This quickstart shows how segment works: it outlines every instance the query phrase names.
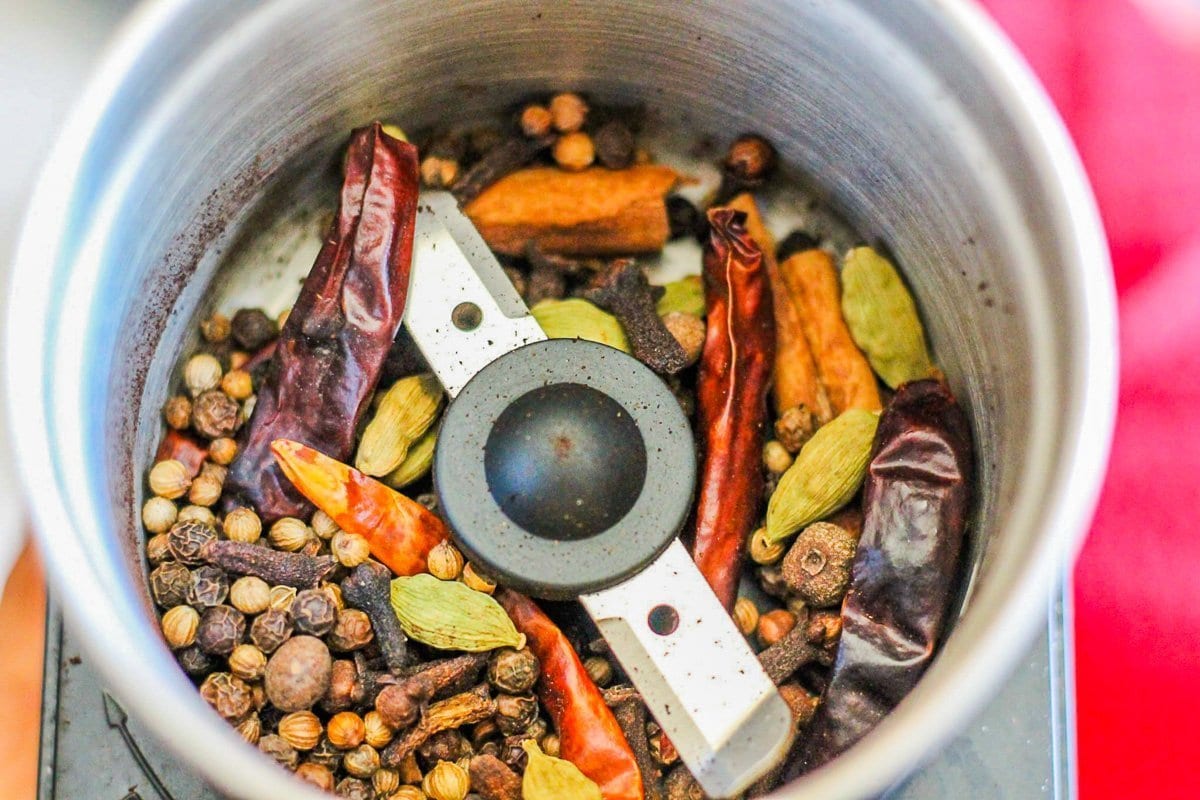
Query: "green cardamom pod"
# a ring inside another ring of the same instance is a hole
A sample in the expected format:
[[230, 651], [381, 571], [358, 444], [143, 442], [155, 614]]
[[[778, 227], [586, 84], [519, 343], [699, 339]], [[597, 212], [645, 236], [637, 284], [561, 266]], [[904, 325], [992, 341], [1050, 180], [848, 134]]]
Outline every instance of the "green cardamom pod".
[[582, 773], [572, 762], [545, 754], [533, 739], [525, 739], [521, 745], [529, 757], [522, 781], [522, 797], [526, 800], [602, 800], [602, 794], [598, 785]]
[[854, 341], [865, 354], [875, 372], [893, 389], [904, 383], [929, 377], [936, 371], [926, 346], [924, 330], [913, 298], [893, 265], [869, 246], [851, 249], [846, 256], [842, 273], [842, 312]]
[[793, 463], [783, 475], [769, 501], [766, 522], [766, 539], [769, 544], [775, 544], [791, 536], [808, 525], [826, 517], [846, 504], [858, 491], [864, 479], [878, 422], [878, 413], [861, 409], [848, 409], [818, 430], [800, 451]]
[[437, 438], [437, 426], [431, 426], [419, 439], [410, 446], [404, 459], [396, 469], [383, 478], [383, 482], [395, 489], [401, 489], [426, 476], [431, 469]]
[[594, 341], [630, 353], [631, 349], [622, 327], [616, 318], [590, 302], [579, 297], [560, 300], [547, 299], [535, 305], [530, 312], [540, 325], [548, 338], [573, 338]]
[[706, 313], [706, 306], [703, 283], [699, 275], [694, 275], [662, 285], [664, 292], [657, 302], [656, 311], [660, 317], [672, 312], [679, 312], [704, 317]]
[[372, 418], [364, 430], [355, 458], [355, 467], [365, 474], [378, 477], [386, 475], [401, 465], [413, 443], [426, 433], [437, 418], [443, 399], [443, 391], [436, 378], [428, 373], [401, 378], [384, 393]]
[[490, 596], [456, 581], [442, 581], [426, 572], [409, 577], [400, 577], [392, 581], [390, 595], [391, 605], [405, 633], [411, 638], [437, 649], [482, 652], [505, 646], [521, 649], [525, 644], [525, 635], [518, 632], [502, 606]]

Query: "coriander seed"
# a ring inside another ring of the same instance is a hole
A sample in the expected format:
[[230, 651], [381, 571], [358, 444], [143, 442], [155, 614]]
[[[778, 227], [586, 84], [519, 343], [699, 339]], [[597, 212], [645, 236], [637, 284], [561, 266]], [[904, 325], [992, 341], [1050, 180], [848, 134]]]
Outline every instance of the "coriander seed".
[[241, 369], [232, 369], [221, 378], [220, 387], [223, 392], [234, 400], [246, 400], [253, 392], [252, 379], [250, 373]]
[[258, 541], [261, 535], [262, 526], [260, 518], [252, 509], [243, 507], [234, 509], [227, 514], [223, 522], [223, 530], [228, 539], [238, 542], [251, 543]]
[[439, 761], [424, 777], [421, 787], [430, 800], [464, 800], [470, 788], [470, 780], [467, 772], [455, 763], [448, 761]]
[[211, 475], [201, 474], [193, 480], [188, 493], [188, 501], [195, 505], [205, 507], [214, 505], [221, 496], [222, 488], [222, 483]]
[[332, 745], [342, 750], [348, 750], [356, 747], [363, 742], [365, 735], [365, 724], [359, 715], [351, 711], [343, 711], [331, 716], [327, 726], [327, 735]]
[[459, 173], [459, 166], [457, 160], [432, 155], [425, 158], [420, 165], [420, 174], [423, 185], [429, 188], [440, 189], [452, 187]]
[[664, 325], [679, 344], [686, 355], [686, 366], [690, 366], [696, 363], [702, 354], [707, 331], [706, 323], [703, 319], [695, 315], [677, 311], [672, 311], [663, 316], [662, 320]]
[[184, 369], [184, 382], [193, 397], [197, 397], [202, 394], [217, 387], [221, 379], [223, 371], [220, 362], [215, 356], [205, 353], [201, 353], [191, 357], [186, 363]]
[[296, 588], [289, 586], [278, 585], [271, 587], [270, 592], [269, 607], [280, 611], [289, 612], [297, 594]]
[[267, 659], [263, 651], [254, 645], [242, 643], [236, 646], [228, 658], [228, 664], [231, 673], [240, 678], [247, 681], [257, 681], [264, 675]]
[[303, 521], [293, 517], [283, 517], [275, 522], [269, 530], [268, 537], [272, 545], [281, 550], [292, 552], [300, 551], [312, 537], [311, 531]]
[[613, 675], [613, 670], [611, 665], [608, 660], [600, 656], [590, 656], [584, 662], [584, 667], [589, 676], [596, 685], [602, 687], [606, 686], [611, 682]]
[[224, 466], [230, 465], [238, 453], [238, 447], [234, 439], [227, 437], [218, 437], [211, 442], [209, 446], [209, 458], [215, 463]]
[[392, 798], [393, 794], [400, 786], [398, 772], [394, 770], [385, 768], [379, 768], [372, 776], [372, 786], [378, 798]]
[[322, 510], [318, 509], [313, 515], [310, 526], [318, 537], [323, 540], [329, 540], [338, 532], [339, 527], [327, 513]]
[[257, 713], [251, 713], [248, 717], [236, 726], [236, 730], [245, 741], [253, 745], [256, 745], [261, 735], [262, 726], [261, 721]]
[[552, 733], [548, 733], [541, 739], [540, 746], [543, 752], [547, 755], [554, 757], [559, 757], [561, 746], [559, 735]]
[[149, 564], [156, 567], [171, 557], [168, 541], [168, 536], [164, 533], [159, 533], [147, 540], [146, 547], [146, 552], [147, 560]]
[[343, 531], [339, 531], [333, 535], [330, 544], [331, 553], [339, 563], [348, 568], [356, 567], [369, 559], [370, 555], [369, 545], [364, 537]]
[[234, 581], [230, 588], [229, 599], [232, 606], [245, 614], [252, 615], [258, 614], [264, 611], [269, 607], [270, 595], [270, 586], [260, 578], [253, 576], [243, 576]]
[[582, 171], [593, 163], [595, 156], [595, 149], [591, 137], [580, 131], [565, 134], [556, 141], [552, 149], [552, 154], [555, 161], [562, 169], [570, 171]]
[[163, 418], [168, 427], [177, 430], [184, 430], [190, 425], [192, 412], [192, 403], [187, 397], [181, 395], [172, 397], [163, 405]]
[[326, 792], [332, 792], [334, 788], [334, 775], [329, 768], [321, 764], [307, 762], [299, 765], [296, 770], [295, 775], [305, 781]]
[[186, 468], [182, 463], [174, 459], [168, 459], [159, 462], [151, 468], [148, 478], [149, 489], [157, 496], [171, 500], [177, 499], [185, 494], [190, 486], [191, 479]]
[[412, 785], [402, 785], [391, 796], [388, 800], [427, 800], [427, 795], [418, 786]]
[[169, 647], [173, 650], [184, 648], [193, 644], [200, 619], [199, 613], [192, 607], [185, 605], [172, 606], [161, 618], [161, 626], [164, 637]]
[[448, 540], [444, 540], [432, 548], [427, 556], [427, 570], [435, 577], [446, 581], [456, 580], [462, 572], [464, 561], [463, 557], [459, 550]]
[[751, 599], [744, 597], [740, 597], [736, 600], [732, 616], [740, 632], [745, 636], [749, 636], [755, 632], [760, 615], [757, 607]]
[[766, 539], [766, 527], [760, 527], [754, 531], [751, 537], [749, 549], [751, 558], [756, 564], [767, 565], [774, 564], [782, 558], [787, 549], [786, 543], [771, 543]]
[[556, 94], [551, 100], [549, 106], [553, 127], [561, 133], [569, 133], [578, 131], [584, 126], [589, 109], [587, 103], [577, 94], [569, 92]]
[[152, 533], [164, 533], [169, 530], [176, 520], [178, 509], [175, 503], [163, 497], [156, 496], [147, 500], [142, 509], [142, 519], [144, 527]]
[[364, 729], [364, 739], [366, 743], [377, 749], [382, 749], [393, 739], [394, 731], [384, 721], [382, 716], [377, 710], [372, 710], [363, 715]]
[[177, 522], [190, 522], [195, 521], [216, 529], [217, 520], [211, 509], [200, 505], [188, 505], [179, 510]]
[[279, 722], [277, 726], [278, 733], [294, 748], [305, 751], [313, 749], [320, 741], [323, 731], [322, 723], [315, 714], [307, 710], [302, 710], [286, 714]]
[[782, 475], [792, 465], [793, 457], [779, 440], [770, 440], [763, 446], [763, 464], [768, 471], [776, 475]]
[[200, 327], [201, 333], [205, 340], [211, 343], [220, 343], [226, 340], [229, 336], [231, 327], [229, 318], [222, 314], [215, 313], [200, 323]]

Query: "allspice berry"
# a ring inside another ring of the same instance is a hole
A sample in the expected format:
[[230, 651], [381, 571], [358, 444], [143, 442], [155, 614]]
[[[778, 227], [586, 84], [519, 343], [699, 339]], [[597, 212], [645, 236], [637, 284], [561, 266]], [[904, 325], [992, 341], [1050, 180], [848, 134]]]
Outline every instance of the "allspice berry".
[[250, 508], [236, 508], [228, 513], [223, 522], [223, 529], [228, 539], [235, 542], [250, 543], [257, 542], [261, 535], [262, 527], [260, 517]]
[[743, 183], [756, 184], [766, 179], [774, 170], [777, 164], [777, 156], [774, 146], [759, 134], [748, 133], [740, 136], [731, 144], [725, 159], [724, 168], [727, 174]]
[[707, 328], [704, 320], [697, 316], [683, 312], [676, 311], [667, 313], [662, 319], [664, 325], [684, 350], [687, 356], [687, 362], [686, 366], [690, 366], [698, 361], [703, 351]]
[[205, 679], [199, 690], [202, 697], [208, 703], [225, 719], [236, 724], [246, 717], [251, 712], [253, 703], [252, 690], [244, 681], [226, 672], [218, 672], [210, 675]]
[[306, 762], [298, 766], [295, 772], [296, 776], [326, 792], [332, 792], [334, 788], [334, 776], [331, 770], [324, 765], [311, 762]]
[[760, 642], [766, 646], [773, 645], [789, 633], [796, 623], [796, 616], [785, 609], [777, 609], [761, 615], [758, 622], [757, 632]]
[[525, 694], [532, 690], [538, 679], [540, 672], [540, 667], [537, 657], [527, 648], [519, 650], [507, 647], [496, 650], [490, 657], [487, 674], [488, 681], [498, 691], [513, 694]]
[[549, 106], [553, 127], [560, 132], [567, 133], [578, 131], [584, 126], [589, 109], [587, 103], [577, 94], [569, 92], [556, 94], [551, 100]]
[[261, 613], [269, 607], [270, 593], [270, 587], [265, 581], [255, 576], [243, 576], [234, 581], [230, 588], [229, 599], [234, 608], [246, 614], [253, 615]]
[[470, 781], [468, 773], [461, 767], [455, 763], [447, 761], [440, 761], [423, 777], [422, 788], [430, 800], [464, 800], [470, 789]]
[[286, 714], [279, 722], [277, 728], [278, 732], [290, 745], [298, 750], [306, 751], [314, 748], [320, 740], [323, 732], [323, 727], [318, 717], [310, 711], [303, 710]]
[[427, 567], [430, 574], [439, 579], [449, 581], [457, 579], [461, 573], [464, 563], [464, 558], [458, 549], [447, 539], [432, 547], [427, 556]]
[[552, 153], [555, 162], [562, 168], [569, 171], [582, 171], [593, 163], [595, 156], [595, 148], [591, 139], [585, 132], [580, 131], [561, 135], [553, 146]]
[[228, 656], [241, 641], [245, 633], [246, 626], [245, 617], [238, 610], [226, 605], [218, 605], [207, 609], [202, 614], [196, 637], [196, 644], [205, 652], [211, 655]]
[[231, 398], [235, 400], [246, 400], [253, 392], [253, 385], [250, 373], [241, 369], [233, 369], [223, 376], [220, 383], [221, 390]]
[[142, 509], [142, 518], [143, 524], [147, 531], [158, 534], [167, 532], [175, 522], [179, 510], [174, 502], [163, 497], [156, 496], [147, 500]]
[[351, 569], [363, 563], [369, 559], [370, 553], [369, 545], [364, 537], [339, 530], [333, 536], [330, 543], [330, 550], [335, 559], [344, 566]]
[[384, 724], [394, 730], [403, 729], [415, 723], [419, 716], [420, 710], [419, 704], [399, 685], [392, 685], [384, 688], [375, 699], [375, 710]]
[[221, 465], [230, 465], [238, 453], [238, 447], [234, 439], [227, 437], [219, 437], [211, 442], [209, 446], [209, 458], [215, 463]]
[[768, 471], [776, 475], [781, 475], [792, 465], [793, 457], [779, 440], [770, 440], [763, 446], [763, 464]]
[[365, 646], [373, 640], [373, 631], [368, 614], [358, 609], [345, 608], [337, 613], [334, 626], [325, 639], [331, 649], [341, 652], [349, 652]]
[[795, 539], [781, 565], [783, 578], [789, 589], [811, 606], [826, 607], [838, 604], [848, 589], [853, 561], [857, 548], [857, 537], [845, 528], [828, 522], [818, 522], [807, 526]]
[[205, 353], [200, 353], [191, 357], [185, 364], [183, 375], [184, 382], [193, 397], [197, 397], [203, 393], [216, 388], [222, 378], [223, 370], [219, 361], [215, 356]]
[[200, 327], [201, 333], [205, 340], [211, 343], [220, 343], [224, 341], [229, 337], [231, 326], [229, 318], [219, 313], [215, 313], [200, 323]]
[[196, 399], [193, 410], [193, 427], [200, 434], [210, 439], [232, 436], [241, 425], [241, 409], [237, 402], [222, 391], [214, 389], [202, 392]]
[[267, 661], [267, 657], [260, 648], [252, 644], [238, 644], [228, 658], [230, 672], [241, 679], [249, 681], [255, 681], [261, 678], [264, 674]]
[[177, 522], [198, 522], [215, 529], [217, 524], [217, 520], [211, 509], [204, 506], [189, 504], [178, 511]]
[[740, 632], [745, 636], [749, 636], [755, 632], [760, 615], [757, 607], [751, 599], [744, 597], [739, 597], [735, 603], [732, 616]]
[[192, 403], [187, 397], [179, 395], [171, 398], [164, 404], [163, 411], [164, 420], [168, 427], [178, 430], [186, 429], [190, 425], [192, 410]]
[[365, 735], [365, 725], [361, 717], [352, 711], [343, 711], [331, 716], [327, 726], [327, 735], [331, 744], [338, 749], [345, 750], [354, 748], [363, 742]]
[[311, 529], [300, 519], [292, 517], [283, 517], [275, 522], [269, 530], [268, 537], [272, 545], [281, 550], [292, 552], [300, 551], [313, 536]]
[[385, 723], [382, 715], [376, 710], [372, 710], [363, 715], [364, 729], [364, 738], [366, 743], [377, 749], [382, 749], [394, 738], [394, 730]]
[[169, 647], [174, 650], [190, 646], [194, 642], [200, 619], [199, 613], [192, 607], [185, 605], [177, 605], [168, 610], [161, 619], [162, 632]]
[[181, 497], [186, 493], [192, 482], [187, 470], [182, 463], [174, 459], [168, 459], [156, 463], [149, 472], [148, 481], [150, 490], [157, 496], [171, 500]]
[[264, 684], [267, 697], [274, 706], [284, 712], [300, 711], [310, 709], [325, 693], [329, 685], [332, 666], [332, 660], [328, 647], [321, 640], [314, 637], [301, 635], [293, 637], [284, 643], [269, 659], [264, 676]]

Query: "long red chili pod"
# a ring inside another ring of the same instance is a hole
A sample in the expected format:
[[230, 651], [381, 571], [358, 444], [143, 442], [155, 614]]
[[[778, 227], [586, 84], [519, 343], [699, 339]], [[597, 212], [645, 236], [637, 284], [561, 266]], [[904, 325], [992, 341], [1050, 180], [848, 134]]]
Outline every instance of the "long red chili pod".
[[240, 455], [232, 464], [224, 487], [234, 503], [250, 503], [267, 522], [283, 516], [304, 516], [312, 508], [286, 479], [272, 459], [270, 444], [277, 439], [297, 440], [342, 461], [352, 454], [356, 429], [369, 404], [388, 352], [400, 326], [407, 296], [418, 193], [418, 161], [415, 147], [384, 134], [379, 123], [354, 131], [349, 146], [339, 207], [324, 244], [281, 333], [268, 373], [257, 395], [255, 410], [242, 436]]
[[816, 715], [789, 759], [784, 779], [790, 779], [833, 758], [864, 736], [911, 691], [931, 661], [955, 596], [973, 469], [971, 435], [966, 417], [947, 387], [938, 381], [924, 380], [901, 385], [881, 416], [863, 492], [863, 526], [848, 591], [842, 607], [842, 630], [835, 666]]
[[178, 460], [185, 468], [189, 478], [195, 478], [199, 472], [208, 454], [208, 449], [196, 439], [190, 435], [172, 429], [167, 432], [160, 444], [155, 457], [155, 462], [170, 459]]
[[693, 558], [719, 599], [728, 608], [733, 608], [745, 545], [757, 519], [762, 493], [761, 455], [768, 423], [767, 400], [775, 348], [771, 287], [761, 252], [746, 231], [744, 212], [719, 207], [708, 212], [711, 231], [704, 257], [707, 316], [707, 333], [701, 361], [697, 397], [698, 430], [703, 441], [704, 455], [697, 506]]
[[538, 685], [539, 698], [548, 711], [560, 738], [560, 756], [571, 762], [600, 787], [604, 800], [644, 800], [643, 782], [634, 754], [614, 716], [565, 635], [529, 598], [512, 590], [500, 589], [494, 594], [519, 631], [527, 637], [528, 646], [540, 661], [541, 675]]
[[450, 536], [440, 517], [404, 495], [350, 467], [302, 444], [287, 440], [276, 440], [272, 445], [272, 451], [283, 473], [305, 497], [331, 517], [342, 530], [362, 536], [367, 540], [372, 555], [399, 576], [411, 576], [426, 570], [428, 551]]

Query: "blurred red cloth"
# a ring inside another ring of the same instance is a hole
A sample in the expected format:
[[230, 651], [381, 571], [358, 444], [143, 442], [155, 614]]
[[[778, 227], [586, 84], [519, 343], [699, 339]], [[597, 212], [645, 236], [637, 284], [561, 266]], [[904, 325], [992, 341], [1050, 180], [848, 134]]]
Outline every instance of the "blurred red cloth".
[[1200, 798], [1200, 535], [1196, 532], [1200, 495], [1200, 65], [1200, 48], [1189, 49], [1131, 0], [983, 0], [1041, 77], [1070, 129], [1095, 188], [1112, 249], [1121, 316], [1121, 392], [1117, 430], [1107, 484], [1092, 531], [1076, 570], [1076, 671], [1080, 794], [1083, 800], [1110, 798]]

